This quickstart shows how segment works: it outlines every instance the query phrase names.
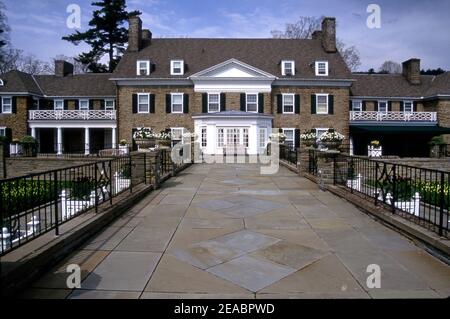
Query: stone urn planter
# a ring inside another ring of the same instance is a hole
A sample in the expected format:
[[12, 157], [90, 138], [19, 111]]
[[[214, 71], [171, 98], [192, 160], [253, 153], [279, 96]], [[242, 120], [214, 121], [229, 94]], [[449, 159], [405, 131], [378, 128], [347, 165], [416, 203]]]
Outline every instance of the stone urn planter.
[[307, 147], [310, 147], [314, 145], [316, 142], [316, 140], [314, 139], [310, 139], [312, 140], [304, 140], [300, 141]]
[[160, 147], [171, 147], [171, 140], [169, 139], [157, 139], [156, 142]]
[[321, 143], [322, 145], [330, 150], [337, 150], [338, 148], [342, 143], [342, 141], [338, 140], [334, 141], [322, 141]]
[[150, 138], [137, 138], [136, 137], [135, 142], [139, 149], [147, 149], [155, 146], [156, 142], [156, 139]]

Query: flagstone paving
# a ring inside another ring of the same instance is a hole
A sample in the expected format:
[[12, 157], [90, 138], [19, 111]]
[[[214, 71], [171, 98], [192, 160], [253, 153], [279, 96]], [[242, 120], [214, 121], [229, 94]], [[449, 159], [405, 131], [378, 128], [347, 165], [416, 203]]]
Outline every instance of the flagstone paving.
[[[434, 298], [450, 296], [450, 267], [416, 246], [398, 233], [375, 221], [344, 200], [329, 193], [320, 191], [315, 184], [282, 167], [276, 175], [260, 175], [258, 165], [242, 164], [197, 164], [166, 182], [160, 190], [134, 207], [33, 284], [22, 296], [28, 298], [311, 298]], [[81, 266], [81, 289], [68, 290], [66, 266], [75, 263]], [[381, 289], [367, 288], [367, 267], [372, 263], [381, 267]]]

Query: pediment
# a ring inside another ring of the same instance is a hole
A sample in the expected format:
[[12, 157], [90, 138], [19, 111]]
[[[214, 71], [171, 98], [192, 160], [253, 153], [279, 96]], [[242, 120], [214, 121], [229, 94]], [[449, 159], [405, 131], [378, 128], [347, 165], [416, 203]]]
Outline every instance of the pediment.
[[204, 77], [211, 78], [275, 78], [275, 76], [252, 66], [235, 59], [231, 59], [226, 61], [199, 72], [191, 76], [191, 78], [200, 78]]

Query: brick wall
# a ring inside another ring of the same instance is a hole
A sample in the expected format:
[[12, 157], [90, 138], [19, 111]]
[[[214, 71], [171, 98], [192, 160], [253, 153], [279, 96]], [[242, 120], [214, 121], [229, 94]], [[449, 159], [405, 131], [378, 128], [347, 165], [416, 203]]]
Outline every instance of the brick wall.
[[17, 113], [11, 114], [0, 113], [0, 127], [6, 127], [12, 129], [12, 139], [19, 139], [26, 135], [27, 135], [27, 118], [28, 120], [27, 113], [28, 112], [27, 105], [27, 97], [22, 97], [17, 97]]
[[[366, 111], [376, 111], [375, 105], [375, 101], [366, 101]], [[401, 111], [400, 105], [400, 101], [392, 101], [392, 111], [396, 111], [397, 112]], [[417, 110], [418, 112], [427, 111], [431, 111], [429, 110], [424, 108], [424, 104], [421, 102], [417, 102]]]
[[0, 142], [0, 179], [5, 178], [6, 172], [6, 162], [4, 149], [4, 145]]

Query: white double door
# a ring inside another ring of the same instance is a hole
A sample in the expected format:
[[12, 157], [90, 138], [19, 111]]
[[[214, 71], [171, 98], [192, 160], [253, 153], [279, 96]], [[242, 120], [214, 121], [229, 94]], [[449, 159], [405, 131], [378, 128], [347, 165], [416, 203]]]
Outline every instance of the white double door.
[[219, 152], [226, 148], [238, 147], [239, 146], [243, 147], [248, 148], [249, 144], [249, 127], [217, 127], [217, 131], [216, 138], [217, 138], [216, 145], [218, 146]]

